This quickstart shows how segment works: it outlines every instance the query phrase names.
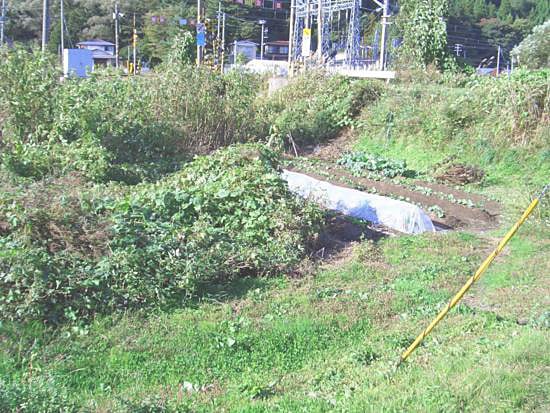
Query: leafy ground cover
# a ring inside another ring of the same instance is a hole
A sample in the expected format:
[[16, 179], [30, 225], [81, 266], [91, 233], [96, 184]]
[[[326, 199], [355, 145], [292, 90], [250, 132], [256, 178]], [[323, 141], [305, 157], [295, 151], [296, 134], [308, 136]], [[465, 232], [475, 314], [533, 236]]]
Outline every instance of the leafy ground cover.
[[244, 275], [271, 275], [291, 270], [305, 254], [320, 228], [320, 212], [292, 195], [278, 174], [276, 155], [263, 146], [233, 146], [206, 157], [198, 157], [178, 173], [156, 183], [138, 186], [117, 195], [94, 193], [77, 194], [66, 191], [67, 181], [32, 186], [23, 193], [0, 198], [3, 206], [0, 216], [4, 228], [0, 241], [0, 287], [3, 293], [0, 299], [1, 319], [27, 321], [33, 319], [55, 324], [66, 320], [81, 321], [106, 310], [160, 306], [173, 302], [182, 304], [197, 291], [198, 285], [216, 278], [227, 279]]
[[406, 167], [406, 162], [402, 160], [397, 160], [389, 159], [379, 156], [374, 156], [370, 154], [362, 152], [352, 152], [350, 153], [346, 153], [338, 160], [338, 164], [350, 170], [355, 175], [363, 175], [366, 171], [370, 171], [388, 178], [393, 178], [397, 176], [404, 176], [408, 171]]

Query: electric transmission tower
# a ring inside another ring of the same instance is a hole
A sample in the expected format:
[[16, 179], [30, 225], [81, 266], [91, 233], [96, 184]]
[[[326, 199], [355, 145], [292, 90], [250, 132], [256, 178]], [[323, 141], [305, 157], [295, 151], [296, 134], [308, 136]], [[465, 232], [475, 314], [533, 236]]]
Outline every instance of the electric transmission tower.
[[[291, 9], [289, 45], [289, 61], [291, 65], [300, 62], [321, 65], [334, 58], [339, 50], [344, 52], [343, 64], [352, 69], [365, 62], [361, 61], [361, 28], [360, 24], [361, 10], [361, 0], [292, 0]], [[376, 11], [381, 12], [382, 35], [380, 41], [380, 58], [377, 64], [378, 68], [384, 70], [386, 66], [385, 57], [385, 47], [387, 40], [386, 26], [388, 25], [389, 9], [389, 0], [373, 0], [380, 8]], [[314, 56], [311, 49], [312, 28], [315, 28], [317, 36], [317, 49]]]

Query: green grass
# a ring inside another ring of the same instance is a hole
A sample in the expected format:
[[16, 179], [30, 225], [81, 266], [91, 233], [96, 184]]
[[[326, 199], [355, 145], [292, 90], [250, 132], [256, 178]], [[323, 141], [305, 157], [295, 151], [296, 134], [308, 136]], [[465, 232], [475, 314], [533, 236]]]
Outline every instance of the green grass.
[[[549, 153], [550, 137], [550, 126], [542, 122], [528, 130], [532, 134], [525, 144], [513, 144], [514, 135], [502, 125], [510, 123], [506, 107], [495, 103], [490, 114], [482, 107], [491, 99], [474, 89], [436, 85], [397, 85], [387, 89], [385, 96], [375, 104], [366, 108], [357, 123], [360, 139], [355, 149], [389, 158], [405, 159], [410, 169], [430, 174], [436, 164], [450, 157], [457, 161], [481, 166], [487, 173], [485, 186], [491, 187], [538, 188], [549, 181], [550, 170]], [[494, 119], [503, 112], [502, 119]]]
[[[216, 411], [220, 409], [231, 411], [479, 411], [491, 406], [492, 411], [544, 409], [548, 402], [546, 368], [550, 360], [547, 349], [548, 331], [535, 325], [519, 326], [513, 320], [500, 318], [492, 312], [461, 306], [440, 325], [404, 366], [394, 373], [393, 367], [400, 353], [467, 277], [479, 261], [482, 238], [468, 234], [450, 233], [415, 237], [389, 238], [376, 245], [366, 241], [357, 247], [347, 262], [324, 267], [315, 276], [294, 280], [282, 277], [265, 280], [244, 279], [228, 285], [218, 285], [193, 307], [154, 314], [130, 314], [96, 320], [83, 335], [68, 328], [53, 333], [35, 324], [24, 329], [2, 326], [2, 332], [0, 371], [4, 381], [37, 387], [37, 380], [48, 382], [78, 405], [93, 411], [159, 411]], [[539, 317], [544, 311], [533, 302], [531, 310]], [[517, 245], [531, 251], [521, 234]], [[488, 285], [498, 288], [499, 282], [488, 275]], [[182, 387], [185, 382], [197, 390], [189, 393]]]

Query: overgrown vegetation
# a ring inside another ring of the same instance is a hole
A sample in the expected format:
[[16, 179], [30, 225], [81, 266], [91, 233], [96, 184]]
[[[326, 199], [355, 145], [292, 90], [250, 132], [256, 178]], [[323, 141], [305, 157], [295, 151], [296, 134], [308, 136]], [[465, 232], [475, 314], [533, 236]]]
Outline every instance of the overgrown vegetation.
[[[0, 64], [0, 72], [12, 76], [0, 86], [2, 99], [9, 98], [0, 116], [3, 142], [0, 189], [0, 411], [65, 411], [154, 412], [242, 410], [259, 411], [526, 411], [547, 410], [548, 321], [549, 217], [547, 208], [538, 209], [479, 283], [407, 363], [395, 372], [398, 355], [460, 286], [550, 175], [549, 148], [548, 72], [520, 72], [496, 79], [437, 76], [435, 82], [382, 84], [321, 77], [300, 77], [268, 98], [259, 79], [238, 72], [226, 77], [185, 67], [138, 79], [99, 76], [83, 81], [58, 84], [46, 68], [36, 76], [26, 55], [14, 56]], [[315, 242], [323, 217], [316, 208], [293, 197], [279, 177], [278, 154], [261, 144], [229, 144], [248, 141], [294, 141], [300, 146], [313, 145], [333, 136], [346, 125], [357, 140], [348, 161], [380, 175], [404, 175], [405, 165], [432, 177], [443, 160], [478, 167], [487, 173], [481, 183], [466, 181], [465, 190], [488, 195], [504, 203], [500, 229], [480, 233], [454, 232], [360, 240], [331, 262], [292, 277]], [[201, 96], [194, 96], [194, 82], [205, 82]], [[201, 150], [209, 154], [188, 160]]]
[[424, 68], [429, 65], [434, 65], [441, 69], [450, 64], [450, 60], [448, 59], [445, 17], [448, 9], [448, 2], [444, 0], [433, 0], [427, 1], [407, 0], [403, 4], [398, 20], [403, 39], [403, 45], [399, 48], [400, 62], [401, 67], [405, 62], [411, 67], [417, 67]]
[[356, 125], [362, 130], [363, 139], [360, 150], [392, 158], [406, 158], [409, 166], [414, 170], [432, 172], [441, 162], [449, 159], [477, 166], [488, 172], [485, 183], [501, 183], [513, 176], [513, 184], [541, 185], [549, 175], [548, 149], [550, 133], [549, 114], [548, 71], [529, 72], [516, 70], [513, 75], [496, 78], [472, 77], [444, 84], [425, 83], [403, 84], [387, 89], [384, 97], [376, 104], [368, 108]]
[[4, 320], [41, 320], [54, 324], [66, 320], [85, 320], [96, 313], [119, 308], [162, 307], [172, 302], [181, 304], [194, 294], [201, 283], [245, 275], [271, 275], [291, 270], [305, 254], [308, 244], [314, 241], [320, 219], [315, 209], [300, 202], [292, 195], [278, 174], [275, 155], [262, 147], [235, 146], [208, 157], [199, 157], [175, 175], [156, 184], [142, 185], [117, 196], [100, 192], [74, 193], [66, 188], [76, 184], [68, 180], [48, 182], [30, 186], [24, 193], [2, 194], [0, 220], [5, 226], [0, 238], [0, 311]]
[[550, 19], [544, 23], [538, 26], [534, 27], [532, 33], [525, 38], [522, 42], [513, 49], [512, 54], [517, 60], [519, 65], [526, 68], [533, 69], [550, 68], [550, 39]]
[[[200, 70], [188, 65], [173, 65], [149, 77], [126, 78], [115, 74], [100, 74], [84, 80], [67, 80], [60, 84], [57, 69], [53, 60], [38, 53], [30, 54], [23, 50], [12, 52], [5, 52], [5, 59], [0, 64], [0, 76], [5, 80], [0, 85], [0, 95], [7, 106], [3, 127], [4, 131], [2, 156], [4, 165], [17, 175], [37, 178], [62, 175], [75, 170], [92, 181], [121, 180], [132, 184], [161, 170], [173, 170], [173, 165], [190, 155], [233, 143], [246, 141], [254, 136], [261, 135], [262, 127], [258, 122], [255, 100], [260, 81], [255, 77], [245, 73], [234, 72], [224, 77], [207, 70]], [[196, 94], [199, 86], [202, 93]]]
[[[77, 172], [85, 178], [96, 182], [119, 181], [130, 183], [157, 179], [164, 173], [175, 170], [185, 160], [197, 153], [202, 153], [237, 142], [262, 141], [270, 134], [286, 141], [289, 135], [299, 143], [318, 142], [332, 136], [343, 126], [349, 123], [358, 108], [379, 96], [380, 86], [373, 82], [353, 82], [341, 77], [329, 77], [321, 73], [300, 77], [270, 98], [263, 94], [264, 86], [259, 77], [243, 72], [233, 71], [223, 76], [206, 69], [197, 69], [191, 65], [179, 64], [167, 65], [150, 76], [128, 78], [111, 73], [101, 73], [84, 80], [67, 80], [60, 84], [54, 60], [39, 53], [30, 54], [23, 50], [5, 52], [5, 59], [0, 62], [0, 77], [5, 80], [0, 85], [0, 96], [6, 107], [0, 127], [3, 131], [2, 160], [4, 166], [17, 175], [37, 179]], [[310, 92], [317, 83], [321, 85], [316, 94]]]
[[288, 86], [275, 93], [266, 103], [266, 113], [270, 114], [267, 118], [271, 127], [271, 135], [286, 141], [292, 139], [299, 145], [315, 144], [334, 137], [336, 133], [344, 127], [351, 125], [353, 119], [361, 108], [377, 100], [383, 88], [380, 83], [369, 81], [358, 81], [352, 82], [342, 77], [332, 77], [328, 78], [321, 72], [295, 77]]

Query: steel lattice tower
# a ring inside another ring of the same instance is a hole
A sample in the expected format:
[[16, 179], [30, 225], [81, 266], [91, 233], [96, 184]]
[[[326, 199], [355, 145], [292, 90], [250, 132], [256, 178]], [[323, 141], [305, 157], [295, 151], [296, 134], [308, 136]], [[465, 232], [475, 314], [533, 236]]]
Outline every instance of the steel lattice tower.
[[[360, 43], [361, 39], [360, 30], [360, 12], [361, 0], [295, 0], [294, 23], [292, 30], [291, 61], [294, 62], [300, 61], [302, 48], [303, 34], [304, 27], [316, 27], [318, 31], [320, 25], [322, 33], [321, 36], [321, 43], [317, 50], [317, 58], [324, 62], [332, 55], [335, 54], [337, 48], [342, 46], [346, 53], [345, 63], [353, 68], [358, 62], [360, 51]], [[345, 41], [345, 45], [334, 44], [332, 37], [334, 33], [333, 21], [336, 14], [340, 19], [340, 13], [345, 13], [346, 17], [344, 24], [347, 33]], [[321, 17], [322, 24], [319, 25], [319, 17]], [[321, 7], [321, 16], [319, 13], [319, 7]]]

